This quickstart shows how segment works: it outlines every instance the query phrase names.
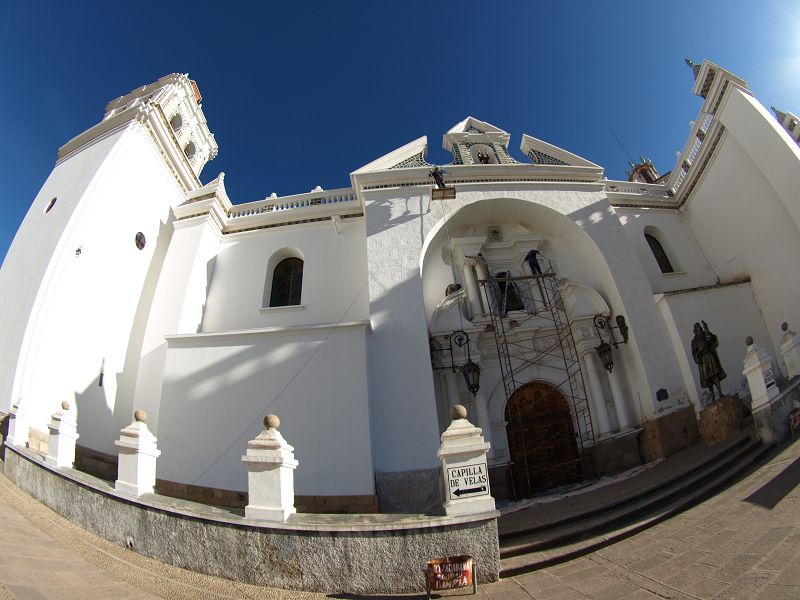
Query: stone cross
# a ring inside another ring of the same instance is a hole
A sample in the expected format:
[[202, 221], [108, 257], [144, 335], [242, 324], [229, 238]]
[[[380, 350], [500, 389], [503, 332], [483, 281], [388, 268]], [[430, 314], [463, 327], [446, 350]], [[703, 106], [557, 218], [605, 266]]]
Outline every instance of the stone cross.
[[487, 454], [491, 445], [484, 440], [481, 429], [473, 425], [466, 419], [467, 411], [463, 405], [456, 405], [451, 410], [452, 424], [441, 434], [441, 445], [437, 454], [441, 461], [445, 493], [444, 508], [447, 515], [463, 515], [481, 513], [495, 510], [495, 502], [490, 492]]
[[265, 429], [254, 439], [248, 442], [246, 453], [242, 458], [248, 469], [248, 492], [249, 502], [245, 509], [245, 516], [249, 518], [285, 522], [296, 510], [294, 506], [294, 495], [293, 474], [298, 465], [293, 453], [294, 448], [288, 444], [278, 430], [280, 419], [275, 415], [270, 414], [265, 417], [264, 422]]
[[772, 367], [771, 355], [755, 343], [752, 337], [748, 337], [745, 341], [748, 349], [743, 362], [743, 374], [746, 376], [751, 396], [751, 409], [755, 410], [764, 405], [779, 395], [779, 392]]
[[135, 421], [120, 431], [120, 439], [114, 442], [118, 449], [118, 477], [115, 483], [115, 489], [138, 497], [146, 493], [153, 493], [156, 480], [156, 460], [161, 453], [157, 448], [157, 439], [149, 430], [146, 424], [147, 416], [145, 410], [137, 410], [134, 415]]
[[48, 453], [45, 460], [46, 464], [55, 467], [62, 467], [73, 468], [75, 457], [76, 441], [79, 437], [77, 430], [77, 425], [74, 411], [70, 410], [70, 403], [64, 400], [61, 405], [61, 410], [53, 413], [49, 427]]

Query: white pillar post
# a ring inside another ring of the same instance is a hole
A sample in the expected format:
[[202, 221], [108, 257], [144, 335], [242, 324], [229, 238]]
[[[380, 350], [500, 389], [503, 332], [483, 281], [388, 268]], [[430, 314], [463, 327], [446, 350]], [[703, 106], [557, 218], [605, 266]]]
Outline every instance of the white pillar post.
[[[478, 280], [488, 281], [489, 277], [489, 273], [487, 265], [482, 256], [479, 256], [475, 261], [475, 269]], [[487, 284], [482, 285], [484, 286], [479, 286], [479, 294], [482, 300], [482, 304], [483, 308], [482, 313], [484, 315], [488, 313], [491, 301], [488, 295]]]
[[79, 437], [77, 430], [77, 425], [74, 411], [70, 411], [70, 403], [64, 400], [61, 405], [61, 410], [53, 414], [49, 426], [48, 453], [45, 460], [46, 464], [55, 467], [62, 467], [73, 468], [75, 457], [76, 441]]
[[613, 403], [617, 414], [618, 425], [620, 431], [630, 428], [631, 424], [626, 405], [625, 404], [625, 399], [617, 375], [612, 371], [607, 373], [611, 391]]
[[449, 405], [448, 412], [454, 407], [460, 403], [460, 397], [458, 383], [459, 374], [448, 367], [445, 374], [447, 392], [448, 404]]
[[582, 360], [589, 384], [589, 390], [593, 408], [592, 415], [592, 422], [596, 429], [597, 436], [610, 432], [611, 428], [609, 417], [602, 386], [593, 350], [590, 350], [582, 355]]
[[452, 423], [441, 436], [441, 446], [437, 453], [441, 461], [445, 492], [444, 510], [448, 516], [481, 513], [495, 510], [495, 502], [490, 491], [487, 458], [490, 445], [485, 442], [480, 429], [473, 426], [466, 418], [467, 414], [465, 406], [459, 405], [451, 411]]
[[293, 474], [299, 462], [294, 458], [293, 449], [279, 433], [280, 419], [275, 415], [270, 414], [265, 417], [264, 422], [265, 429], [255, 439], [248, 442], [246, 453], [242, 458], [248, 469], [248, 504], [245, 508], [245, 516], [249, 518], [285, 522], [295, 511], [294, 500]]
[[137, 410], [134, 415], [135, 421], [120, 431], [120, 439], [114, 442], [118, 449], [118, 477], [115, 483], [115, 489], [138, 497], [146, 493], [153, 493], [156, 479], [156, 460], [161, 452], [157, 448], [157, 439], [149, 430], [146, 424], [147, 414], [144, 410]]
[[754, 410], [766, 404], [780, 394], [772, 371], [771, 356], [762, 348], [755, 343], [752, 337], [746, 338], [747, 352], [743, 362], [743, 374], [746, 376], [751, 395], [751, 409]]
[[788, 328], [788, 323], [784, 322], [781, 327], [783, 331], [783, 338], [781, 346], [781, 354], [787, 369], [787, 378], [791, 379], [800, 374], [800, 335]]
[[22, 399], [20, 398], [14, 403], [10, 409], [8, 417], [9, 423], [8, 430], [8, 434], [5, 440], [6, 446], [18, 446], [25, 447], [28, 441], [29, 426], [25, 407], [22, 406]]
[[462, 276], [467, 293], [468, 300], [470, 308], [471, 318], [481, 314], [482, 310], [474, 271], [473, 270], [474, 259], [465, 258], [462, 264]]
[[487, 399], [485, 393], [482, 391], [478, 391], [474, 397], [476, 419], [479, 427], [485, 440], [490, 446], [489, 454], [491, 452], [491, 425]]

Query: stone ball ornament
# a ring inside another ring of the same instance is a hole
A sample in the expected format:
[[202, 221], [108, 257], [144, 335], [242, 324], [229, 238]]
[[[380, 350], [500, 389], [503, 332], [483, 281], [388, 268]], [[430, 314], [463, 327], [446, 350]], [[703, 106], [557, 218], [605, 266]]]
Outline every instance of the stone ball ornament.
[[68, 401], [62, 401], [61, 406], [61, 408], [65, 411], [71, 410], [70, 409], [70, 405]]
[[274, 414], [267, 414], [264, 419], [264, 426], [268, 429], [278, 429], [280, 425], [280, 420], [278, 416]]
[[465, 419], [467, 416], [467, 410], [465, 406], [459, 404], [452, 407], [450, 413], [451, 419], [455, 420], [460, 419]]
[[142, 423], [146, 422], [147, 418], [147, 414], [145, 410], [140, 409], [135, 411], [134, 416], [135, 420], [138, 422], [142, 422]]
[[748, 336], [745, 340], [746, 347], [747, 346], [752, 346], [754, 342], [754, 340], [752, 336]]

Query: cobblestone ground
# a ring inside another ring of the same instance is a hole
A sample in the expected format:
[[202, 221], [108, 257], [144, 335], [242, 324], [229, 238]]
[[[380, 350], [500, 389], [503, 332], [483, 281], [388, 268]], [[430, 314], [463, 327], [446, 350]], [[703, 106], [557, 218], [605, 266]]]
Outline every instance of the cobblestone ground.
[[[607, 599], [748, 599], [773, 600], [800, 599], [800, 440], [785, 449], [757, 471], [715, 497], [662, 524], [605, 549], [555, 567], [480, 587], [478, 597], [504, 600]], [[177, 599], [260, 598], [321, 599], [325, 594], [301, 593], [234, 583], [169, 566], [106, 542], [83, 530], [44, 507], [0, 475], [0, 599]], [[358, 596], [339, 594], [327, 597], [355, 600]]]

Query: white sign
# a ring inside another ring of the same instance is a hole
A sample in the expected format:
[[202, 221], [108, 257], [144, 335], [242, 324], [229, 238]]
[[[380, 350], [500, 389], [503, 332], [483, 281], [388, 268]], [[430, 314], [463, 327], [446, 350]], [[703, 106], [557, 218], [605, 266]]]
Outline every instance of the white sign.
[[450, 500], [454, 500], [489, 495], [489, 485], [487, 471], [487, 465], [485, 461], [453, 467], [447, 467], [448, 484]]

